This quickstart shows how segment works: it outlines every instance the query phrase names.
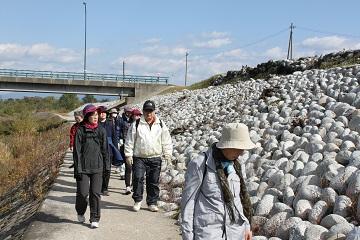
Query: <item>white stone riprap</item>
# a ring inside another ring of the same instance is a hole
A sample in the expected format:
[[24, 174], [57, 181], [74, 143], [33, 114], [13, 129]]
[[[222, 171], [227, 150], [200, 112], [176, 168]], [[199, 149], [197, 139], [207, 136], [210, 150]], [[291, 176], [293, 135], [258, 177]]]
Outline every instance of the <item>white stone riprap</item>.
[[199, 155], [220, 138], [222, 126], [231, 122], [242, 122], [249, 127], [251, 139], [258, 147], [246, 152], [241, 160], [256, 219], [267, 229], [253, 233], [263, 235], [253, 239], [266, 239], [274, 236], [283, 239], [306, 239], [309, 235], [322, 237], [336, 233], [343, 234], [355, 225], [359, 225], [360, 213], [360, 201], [356, 198], [360, 193], [360, 109], [360, 65], [347, 68], [337, 68], [326, 70], [307, 70], [284, 76], [274, 76], [267, 80], [255, 79], [192, 91], [186, 90], [153, 98], [159, 109], [159, 114], [171, 131], [174, 148], [172, 165], [165, 166], [161, 175], [161, 182], [167, 191], [160, 194], [165, 209], [172, 211], [178, 207], [185, 178], [186, 166], [191, 159], [199, 159]]

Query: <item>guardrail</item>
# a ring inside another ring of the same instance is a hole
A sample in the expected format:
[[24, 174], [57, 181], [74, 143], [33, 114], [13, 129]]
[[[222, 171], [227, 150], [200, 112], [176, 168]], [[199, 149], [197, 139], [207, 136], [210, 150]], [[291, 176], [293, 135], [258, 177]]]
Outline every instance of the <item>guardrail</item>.
[[169, 77], [152, 76], [130, 75], [109, 74], [89, 73], [83, 74], [85, 73], [67, 72], [40, 71], [24, 70], [4, 69], [0, 69], [0, 76], [14, 77], [37, 78], [57, 79], [68, 80], [87, 80], [108, 81], [125, 82], [138, 83], [136, 82], [143, 83], [164, 84], [168, 84]]

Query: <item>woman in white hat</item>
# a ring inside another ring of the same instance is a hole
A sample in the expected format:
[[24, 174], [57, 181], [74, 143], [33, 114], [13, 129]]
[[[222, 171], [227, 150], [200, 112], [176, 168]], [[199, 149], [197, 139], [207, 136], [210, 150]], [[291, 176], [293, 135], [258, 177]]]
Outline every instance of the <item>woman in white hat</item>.
[[256, 146], [250, 139], [247, 125], [236, 123], [231, 123], [224, 127], [220, 141], [209, 148], [207, 152], [196, 159], [192, 159], [188, 164], [185, 179], [185, 186], [182, 194], [181, 211], [181, 222], [182, 236], [183, 240], [221, 239], [234, 240], [238, 240], [242, 239], [249, 240], [253, 237], [250, 228], [250, 223], [252, 215], [252, 209], [250, 199], [246, 189], [245, 183], [243, 178], [240, 164], [237, 160], [239, 156], [243, 154], [244, 150], [252, 149]]

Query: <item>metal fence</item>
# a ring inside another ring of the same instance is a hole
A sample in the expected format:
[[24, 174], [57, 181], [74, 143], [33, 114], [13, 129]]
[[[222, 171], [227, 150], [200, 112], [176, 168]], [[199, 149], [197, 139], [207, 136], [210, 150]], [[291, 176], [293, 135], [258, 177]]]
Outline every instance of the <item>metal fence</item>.
[[5, 69], [0, 69], [0, 76], [14, 77], [37, 78], [57, 79], [68, 80], [82, 80], [105, 81], [127, 82], [134, 83], [143, 83], [164, 84], [168, 84], [169, 77], [152, 76], [130, 75], [106, 74], [92, 73], [88, 73], [64, 72], [42, 71], [23, 70]]

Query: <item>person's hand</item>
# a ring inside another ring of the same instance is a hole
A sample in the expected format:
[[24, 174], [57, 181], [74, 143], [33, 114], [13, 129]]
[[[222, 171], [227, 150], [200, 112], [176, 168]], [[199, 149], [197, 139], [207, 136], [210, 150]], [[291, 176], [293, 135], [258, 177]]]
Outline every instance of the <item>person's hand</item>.
[[245, 233], [245, 240], [251, 240], [252, 238], [252, 231], [248, 230], [246, 230]]
[[119, 141], [119, 145], [122, 146], [124, 143], [123, 139], [120, 139]]
[[82, 174], [76, 173], [74, 176], [76, 180], [77, 181], [81, 181], [82, 179]]
[[167, 163], [167, 165], [172, 165], [172, 156], [170, 155], [165, 155], [164, 158]]
[[133, 165], [133, 157], [126, 157], [126, 163], [131, 166]]

